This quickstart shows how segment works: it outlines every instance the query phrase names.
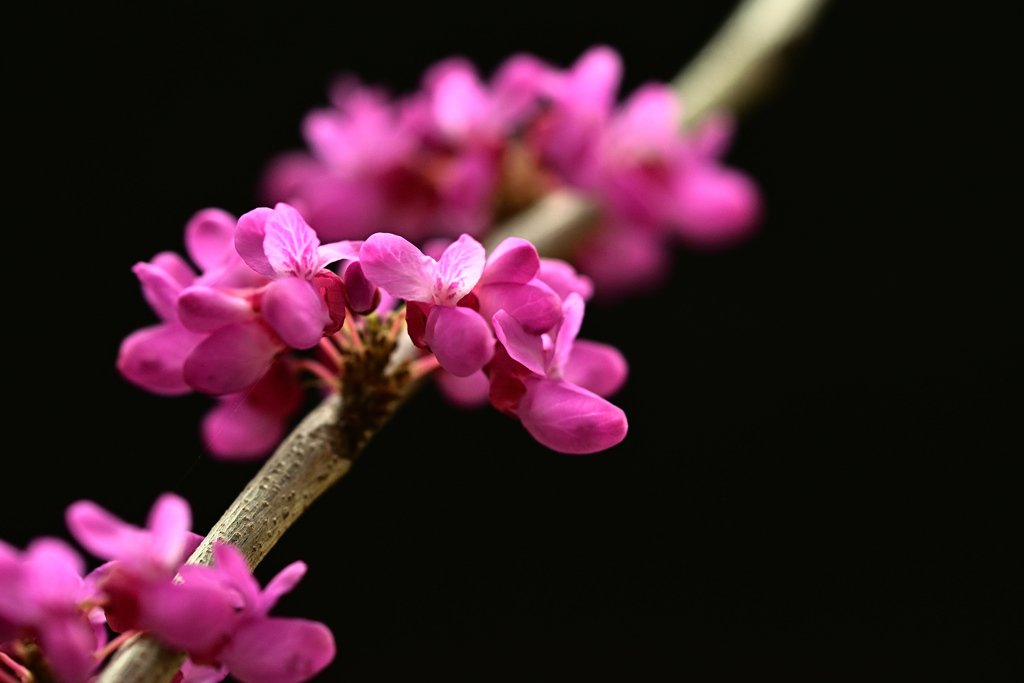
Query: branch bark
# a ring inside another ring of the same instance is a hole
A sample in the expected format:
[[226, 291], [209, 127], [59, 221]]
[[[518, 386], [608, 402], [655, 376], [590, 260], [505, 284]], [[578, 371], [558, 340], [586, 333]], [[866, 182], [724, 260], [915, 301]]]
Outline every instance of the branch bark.
[[[371, 425], [361, 424], [356, 434], [351, 420], [343, 420], [344, 406], [340, 395], [329, 396], [296, 427], [210, 531], [188, 563], [210, 563], [213, 541], [219, 539], [235, 544], [245, 555], [251, 568], [257, 565], [283, 534], [318, 497], [345, 475], [374, 433], [418, 384], [404, 383], [384, 418]], [[808, 30], [826, 0], [745, 0], [691, 64], [672, 83], [685, 104], [684, 126], [692, 126], [715, 110], [737, 111], [752, 103], [778, 71], [790, 49]], [[530, 240], [543, 256], [566, 256], [594, 222], [597, 206], [580, 196], [564, 190], [551, 194], [491, 232], [486, 242], [490, 249], [506, 237], [517, 236]], [[186, 655], [173, 651], [144, 634], [122, 646], [95, 683], [167, 683], [179, 669]], [[415, 356], [412, 344], [402, 344], [393, 353], [392, 369]]]

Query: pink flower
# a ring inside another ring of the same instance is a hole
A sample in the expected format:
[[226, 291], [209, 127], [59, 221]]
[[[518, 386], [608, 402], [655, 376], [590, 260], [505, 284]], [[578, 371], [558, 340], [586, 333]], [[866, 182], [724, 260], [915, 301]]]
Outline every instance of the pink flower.
[[60, 683], [85, 683], [97, 662], [94, 654], [103, 643], [87, 612], [81, 605], [93, 597], [94, 588], [83, 579], [84, 564], [81, 558], [61, 540], [53, 538], [41, 538], [34, 540], [23, 554], [0, 541], [0, 623], [7, 621], [8, 636], [13, 631], [36, 639], [51, 669]]
[[[415, 342], [433, 352], [441, 366], [456, 376], [468, 376], [481, 369], [493, 355], [493, 336], [487, 322], [473, 309], [459, 305], [480, 280], [486, 262], [484, 248], [476, 240], [465, 234], [445, 249], [438, 262], [426, 255], [405, 239], [388, 233], [377, 233], [368, 238], [360, 251], [360, 263], [367, 278], [391, 296], [422, 305], [422, 309], [410, 306], [410, 334]], [[421, 318], [418, 322], [414, 317], [418, 311]]]
[[[233, 241], [236, 219], [225, 211], [210, 208], [197, 212], [185, 226], [185, 245], [190, 257], [203, 271], [199, 277], [180, 255], [170, 252], [161, 252], [148, 263], [138, 263], [132, 268], [141, 282], [144, 297], [163, 322], [131, 333], [122, 343], [117, 360], [117, 368], [125, 378], [144, 389], [163, 395], [179, 395], [191, 392], [194, 388], [185, 378], [183, 369], [186, 361], [210, 330], [194, 323], [189, 310], [184, 321], [179, 314], [179, 298], [184, 290], [220, 291], [212, 288], [244, 289], [264, 285], [266, 280], [246, 266], [234, 249]], [[238, 321], [253, 318], [251, 307], [236, 297], [231, 297], [226, 305]], [[223, 309], [225, 293], [218, 302]]]
[[294, 208], [285, 204], [279, 204], [273, 209], [261, 208], [248, 212], [239, 219], [234, 236], [234, 245], [242, 260], [256, 273], [271, 282], [257, 290], [233, 291], [215, 287], [194, 286], [179, 293], [177, 307], [182, 322], [193, 331], [210, 333], [191, 352], [184, 361], [183, 376], [189, 385], [205, 393], [226, 394], [244, 391], [257, 382], [268, 369], [276, 356], [287, 348], [304, 349], [314, 347], [322, 337], [340, 329], [345, 317], [345, 294], [342, 279], [323, 267], [331, 262], [358, 257], [359, 243], [340, 242], [323, 245]]
[[597, 46], [587, 51], [566, 71], [550, 70], [541, 82], [541, 94], [551, 103], [529, 134], [530, 145], [538, 150], [544, 165], [570, 185], [586, 189], [591, 186], [596, 168], [598, 144], [613, 107], [622, 71], [621, 57], [612, 49], [605, 46]]
[[91, 501], [79, 501], [70, 505], [65, 514], [68, 529], [78, 542], [95, 556], [111, 561], [89, 574], [106, 597], [104, 605], [108, 623], [117, 632], [146, 627], [146, 606], [150, 593], [163, 583], [170, 583], [178, 569], [199, 544], [202, 537], [190, 532], [191, 514], [187, 502], [173, 494], [167, 493], [158, 498], [152, 507], [144, 529], [128, 524]]
[[627, 369], [625, 361], [615, 348], [592, 342], [574, 342], [583, 318], [584, 302], [578, 293], [571, 293], [564, 302], [562, 322], [553, 334], [532, 335], [513, 317], [503, 310], [495, 314], [493, 323], [501, 348], [488, 370], [491, 378], [491, 399], [495, 407], [520, 419], [525, 427], [540, 443], [559, 452], [581, 454], [603, 450], [620, 442], [626, 435], [627, 423], [624, 412], [601, 397], [615, 392], [625, 380]]
[[635, 92], [620, 109], [605, 131], [600, 150], [599, 194], [608, 211], [610, 222], [672, 228], [685, 243], [699, 247], [723, 246], [746, 236], [756, 224], [760, 211], [760, 198], [756, 187], [745, 174], [723, 167], [718, 160], [727, 148], [733, 127], [724, 119], [711, 119], [699, 129], [688, 134], [679, 133], [680, 107], [676, 95], [666, 85], [648, 84]]
[[[250, 572], [243, 555], [234, 547], [217, 541], [214, 545], [214, 563], [213, 567], [190, 565], [181, 568], [182, 586], [196, 585], [215, 586], [230, 592], [235, 613], [230, 628], [223, 641], [205, 652], [188, 651], [196, 663], [226, 667], [232, 676], [244, 683], [299, 683], [312, 677], [333, 660], [336, 651], [333, 636], [325, 624], [302, 619], [270, 617], [269, 613], [280, 597], [294, 588], [306, 572], [306, 565], [300, 561], [291, 564], [274, 577], [262, 591]], [[160, 629], [154, 631], [160, 637]]]
[[176, 494], [165, 493], [156, 500], [149, 513], [146, 528], [140, 528], [125, 522], [91, 501], [81, 500], [69, 506], [65, 515], [68, 529], [78, 542], [92, 554], [105, 560], [117, 560], [123, 568], [143, 576], [173, 576], [177, 569], [198, 546], [203, 537], [190, 532], [191, 514], [188, 503]]

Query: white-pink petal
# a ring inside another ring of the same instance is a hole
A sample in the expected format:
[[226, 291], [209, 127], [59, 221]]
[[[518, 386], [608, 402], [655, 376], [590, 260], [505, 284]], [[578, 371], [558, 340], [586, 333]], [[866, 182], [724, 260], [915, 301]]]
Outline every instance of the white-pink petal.
[[457, 240], [447, 247], [438, 262], [433, 303], [445, 306], [454, 306], [476, 286], [482, 274], [486, 261], [486, 253], [484, 247], [470, 235], [464, 234]]
[[331, 243], [318, 246], [317, 254], [317, 270], [323, 268], [328, 264], [343, 260], [358, 260], [359, 256], [360, 250], [364, 242], [360, 240], [351, 241], [345, 240]]
[[314, 230], [308, 225], [296, 209], [285, 203], [278, 203], [274, 209], [273, 215], [267, 219], [264, 229], [263, 249], [269, 264], [277, 275], [271, 279], [292, 276], [310, 280], [320, 268], [319, 241]]
[[404, 238], [388, 233], [376, 233], [367, 239], [360, 250], [359, 257], [363, 272], [370, 281], [395, 298], [428, 303], [433, 302], [433, 287], [437, 271], [437, 263]]

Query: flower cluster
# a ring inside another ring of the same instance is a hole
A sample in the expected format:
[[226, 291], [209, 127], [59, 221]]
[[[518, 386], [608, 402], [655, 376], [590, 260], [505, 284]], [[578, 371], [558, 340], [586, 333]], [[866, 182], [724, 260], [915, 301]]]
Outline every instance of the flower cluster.
[[[444, 370], [454, 377], [445, 384], [464, 400], [474, 386], [484, 388], [493, 406], [520, 420], [533, 437], [546, 446], [562, 453], [592, 453], [618, 444], [628, 431], [625, 413], [602, 397], [616, 392], [626, 379], [626, 362], [614, 347], [590, 341], [573, 346], [583, 318], [585, 295], [592, 293], [592, 285], [562, 262], [548, 260], [546, 269], [532, 244], [519, 238], [507, 238], [486, 258], [483, 245], [464, 233], [435, 260], [401, 237], [384, 232], [370, 236], [359, 251], [363, 272], [390, 295], [406, 301], [409, 332], [416, 346], [430, 350]], [[469, 388], [458, 388], [459, 378], [466, 378]]]
[[[85, 576], [82, 558], [64, 542], [53, 538], [37, 539], [22, 553], [0, 541], [0, 680], [32, 680], [29, 675], [45, 669], [60, 683], [86, 683], [95, 669], [117, 645], [138, 632], [147, 632], [169, 646], [190, 655], [177, 680], [181, 683], [213, 683], [230, 675], [245, 683], [298, 683], [312, 677], [334, 659], [335, 645], [329, 629], [319, 622], [268, 616], [278, 599], [297, 585], [307, 569], [301, 561], [284, 568], [261, 592], [241, 553], [231, 545], [214, 543], [214, 566], [183, 564], [202, 539], [189, 531], [191, 516], [186, 501], [167, 493], [154, 504], [145, 530], [125, 523], [90, 501], [81, 501], [70, 506], [66, 514], [70, 533], [92, 554], [108, 561]], [[107, 627], [122, 635], [107, 646]]]
[[189, 256], [203, 272], [198, 277], [186, 261], [176, 253], [164, 252], [134, 267], [145, 297], [163, 322], [134, 332], [123, 341], [116, 366], [131, 382], [160, 395], [180, 395], [194, 390], [221, 397], [221, 405], [208, 415], [203, 427], [208, 445], [215, 454], [241, 456], [263, 455], [283, 437], [288, 420], [301, 405], [301, 390], [285, 350], [313, 348], [324, 335], [339, 331], [346, 317], [345, 282], [324, 265], [357, 256], [360, 243], [344, 242], [323, 245], [294, 209], [284, 204], [275, 209], [259, 208], [237, 219], [218, 208], [199, 211], [185, 227], [185, 243]]
[[348, 76], [338, 81], [330, 94], [332, 106], [309, 113], [302, 128], [310, 151], [288, 153], [270, 163], [262, 185], [267, 200], [291, 202], [324, 238], [363, 238], [377, 231], [395, 232], [417, 243], [436, 236], [480, 235], [491, 225], [561, 186], [586, 194], [601, 206], [601, 230], [578, 251], [577, 262], [606, 297], [656, 285], [668, 270], [674, 241], [705, 249], [731, 244], [751, 232], [761, 211], [757, 188], [747, 176], [720, 163], [732, 133], [725, 119], [712, 119], [691, 132], [680, 132], [681, 112], [677, 97], [668, 85], [653, 83], [642, 86], [618, 107], [615, 100], [623, 68], [619, 56], [609, 47], [594, 47], [563, 71], [527, 54], [511, 57], [484, 83], [472, 65], [462, 59], [445, 60], [427, 71], [420, 90], [396, 101]]
[[[626, 421], [623, 412], [602, 398], [617, 390], [626, 377], [625, 361], [612, 347], [583, 342], [574, 354], [573, 344], [592, 285], [564, 262], [540, 258], [532, 244], [517, 238], [506, 239], [488, 258], [482, 245], [466, 233], [445, 247], [436, 260], [400, 236], [378, 232], [364, 241], [344, 241], [323, 245], [294, 208], [280, 202], [274, 209], [258, 208], [242, 216], [233, 227], [231, 217], [214, 209], [201, 212], [186, 226], [186, 246], [204, 274], [197, 276], [179, 255], [165, 253], [135, 267], [147, 299], [164, 322], [133, 333], [123, 342], [117, 366], [128, 380], [157, 393], [173, 394], [193, 390], [223, 397], [204, 423], [208, 445], [215, 454], [232, 456], [263, 455], [279, 440], [289, 417], [300, 406], [299, 371], [312, 368], [320, 378], [329, 377], [341, 368], [298, 358], [291, 352], [315, 347], [324, 355], [336, 354], [345, 344], [331, 345], [349, 319], [404, 300], [409, 333], [414, 345], [432, 354], [447, 376], [441, 388], [464, 404], [487, 399], [506, 414], [518, 417], [539, 442], [560, 452], [583, 453], [606, 449], [625, 437]], [[323, 267], [338, 260], [346, 262], [342, 277]]]

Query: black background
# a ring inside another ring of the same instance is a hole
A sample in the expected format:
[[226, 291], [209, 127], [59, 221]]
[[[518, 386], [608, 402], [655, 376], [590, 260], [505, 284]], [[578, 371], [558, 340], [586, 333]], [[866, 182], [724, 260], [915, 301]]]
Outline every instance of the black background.
[[[430, 387], [402, 409], [348, 476], [295, 525], [256, 572], [263, 582], [296, 558], [309, 563], [309, 575], [276, 612], [324, 620], [335, 630], [339, 657], [319, 680], [471, 679], [566, 680], [806, 671], [834, 676], [895, 661], [908, 670], [965, 656], [979, 667], [996, 666], [1013, 633], [995, 627], [1020, 589], [1009, 568], [1013, 495], [1008, 491], [1021, 410], [1019, 252], [1009, 249], [1021, 219], [1010, 212], [1020, 175], [998, 92], [1011, 87], [1009, 49], [994, 35], [1007, 21], [981, 3], [954, 12], [932, 4], [835, 2], [772, 96], [742, 121], [730, 162], [757, 177], [766, 196], [767, 217], [757, 238], [724, 254], [679, 253], [672, 281], [661, 293], [589, 311], [582, 335], [619, 345], [631, 363], [631, 381], [615, 400], [629, 415], [630, 433], [619, 447], [587, 457], [561, 456], [538, 447], [518, 424], [490, 409], [467, 414], [448, 407]], [[474, 9], [287, 3], [275, 9], [103, 6], [44, 13], [10, 23], [25, 45], [8, 60], [5, 247], [6, 395], [0, 537], [21, 547], [34, 535], [63, 533], [63, 508], [85, 496], [138, 524], [160, 491], [178, 491], [193, 503], [196, 531], [208, 529], [258, 467], [222, 464], [203, 456], [196, 428], [209, 399], [154, 397], [124, 382], [113, 369], [118, 343], [130, 332], [154, 321], [129, 267], [161, 250], [182, 250], [182, 226], [197, 209], [218, 205], [238, 215], [252, 208], [259, 169], [274, 153], [301, 145], [298, 125], [305, 111], [326, 102], [326, 83], [342, 70], [406, 93], [426, 66], [450, 54], [466, 54], [486, 73], [513, 51], [530, 51], [564, 66], [596, 42], [616, 46], [626, 62], [625, 93], [649, 79], [669, 80], [713, 32], [734, 3], [722, 1], [665, 5], [627, 3], [618, 8], [481, 4]]]

